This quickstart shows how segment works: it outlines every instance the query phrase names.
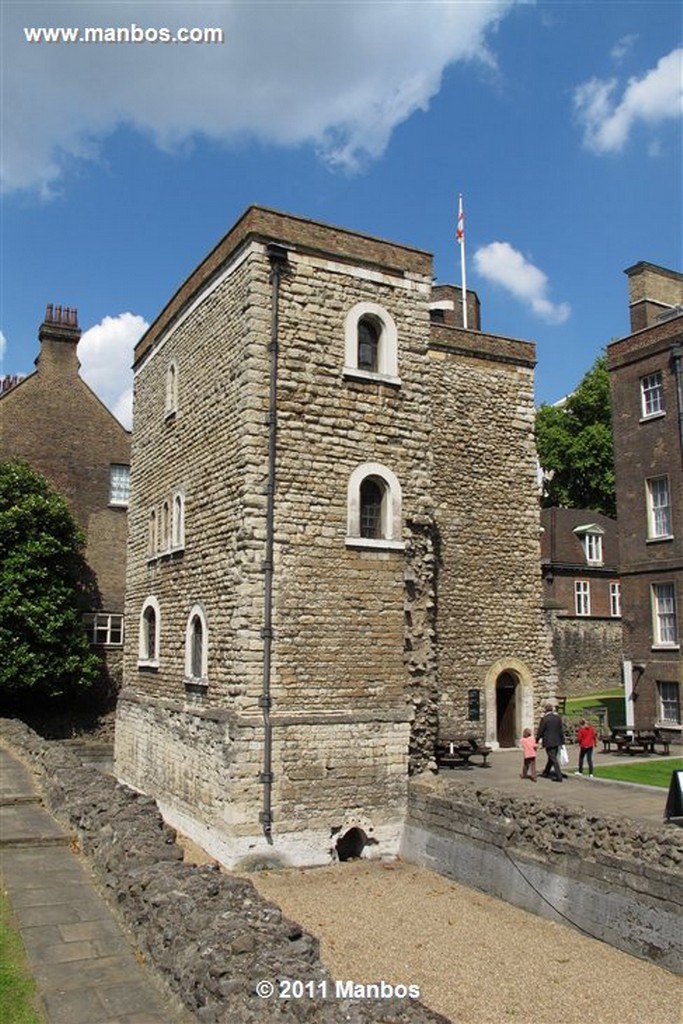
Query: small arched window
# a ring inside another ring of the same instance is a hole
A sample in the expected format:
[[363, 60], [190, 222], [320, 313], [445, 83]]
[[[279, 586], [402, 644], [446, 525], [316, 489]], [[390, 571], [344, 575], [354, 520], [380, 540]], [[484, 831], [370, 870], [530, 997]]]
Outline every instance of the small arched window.
[[148, 523], [148, 557], [154, 557], [157, 551], [158, 542], [157, 533], [157, 519], [156, 510], [152, 509], [149, 514]]
[[358, 369], [378, 373], [378, 363], [381, 326], [375, 319], [369, 316], [363, 316], [358, 323], [358, 356], [357, 363]]
[[159, 659], [160, 621], [159, 606], [155, 597], [148, 597], [145, 602], [141, 611], [139, 633], [139, 665], [157, 667]]
[[170, 546], [170, 505], [168, 500], [163, 500], [161, 511], [160, 536], [160, 546], [162, 551], [166, 551]]
[[181, 492], [177, 492], [174, 496], [173, 500], [172, 515], [172, 526], [171, 530], [172, 548], [177, 549], [184, 547], [184, 498]]
[[176, 413], [178, 404], [178, 371], [176, 362], [172, 361], [167, 368], [166, 381], [166, 399], [165, 410], [166, 416], [171, 416]]
[[366, 477], [361, 484], [360, 491], [360, 536], [364, 538], [379, 538], [383, 536], [382, 521], [382, 508], [386, 485], [377, 478], [371, 477]]
[[206, 616], [201, 605], [195, 605], [192, 609], [188, 618], [186, 630], [185, 671], [186, 679], [193, 683], [200, 682], [206, 684], [208, 673], [208, 632]]
[[345, 339], [344, 373], [347, 377], [359, 380], [370, 380], [393, 385], [401, 385], [398, 370], [397, 331], [395, 322], [389, 312], [380, 305], [372, 302], [361, 302], [352, 307], [346, 315], [344, 327]]
[[346, 544], [350, 547], [370, 547], [402, 550], [405, 546], [401, 536], [401, 488], [398, 479], [390, 469], [378, 463], [366, 463], [357, 467], [349, 477], [347, 492], [347, 531]]

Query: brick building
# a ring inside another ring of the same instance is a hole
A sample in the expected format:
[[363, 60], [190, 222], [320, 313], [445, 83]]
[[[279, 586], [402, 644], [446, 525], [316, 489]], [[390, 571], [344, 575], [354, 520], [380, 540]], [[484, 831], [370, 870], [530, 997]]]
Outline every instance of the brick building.
[[581, 695], [608, 689], [620, 684], [622, 659], [621, 590], [619, 567], [617, 521], [593, 510], [561, 508], [541, 509], [541, 568], [543, 580], [543, 601], [552, 629], [554, 653], [559, 675], [558, 691], [563, 696]]
[[556, 676], [541, 607], [539, 525], [533, 432], [533, 345], [480, 332], [476, 295], [468, 295], [468, 319], [476, 329], [462, 330], [458, 289], [432, 287], [432, 257], [424, 251], [252, 206], [183, 284], [136, 347], [127, 611], [125, 681], [117, 712], [116, 769], [119, 778], [157, 797], [165, 816], [228, 864], [266, 855], [281, 863], [322, 863], [339, 840], [354, 834], [383, 852], [397, 852], [403, 822], [408, 774], [430, 762], [438, 723], [444, 721], [503, 745], [513, 745], [554, 691]]
[[130, 435], [81, 379], [76, 348], [81, 335], [76, 310], [49, 305], [39, 332], [40, 350], [33, 373], [17, 379], [0, 394], [0, 459], [21, 458], [44, 475], [65, 498], [86, 537], [86, 559], [96, 578], [98, 601], [85, 623], [94, 645], [102, 649], [110, 679], [117, 687], [121, 683], [130, 443]]
[[680, 648], [680, 610], [683, 597], [683, 275], [642, 261], [627, 270], [632, 334], [607, 346], [612, 395], [617, 503], [619, 528], [624, 642], [624, 676], [627, 694], [627, 722], [639, 728], [648, 728], [655, 724], [669, 728], [680, 738], [682, 666]]

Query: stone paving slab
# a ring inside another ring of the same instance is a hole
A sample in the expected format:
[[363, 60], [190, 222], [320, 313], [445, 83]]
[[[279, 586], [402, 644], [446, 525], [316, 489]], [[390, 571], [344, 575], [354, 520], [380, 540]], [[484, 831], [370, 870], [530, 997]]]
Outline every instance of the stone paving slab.
[[174, 1024], [188, 1019], [162, 993], [143, 966], [129, 939], [100, 895], [86, 865], [71, 844], [71, 838], [45, 809], [30, 801], [40, 799], [32, 773], [5, 749], [0, 748], [0, 761], [4, 798], [0, 800], [0, 873], [26, 949], [27, 957], [48, 1024]]

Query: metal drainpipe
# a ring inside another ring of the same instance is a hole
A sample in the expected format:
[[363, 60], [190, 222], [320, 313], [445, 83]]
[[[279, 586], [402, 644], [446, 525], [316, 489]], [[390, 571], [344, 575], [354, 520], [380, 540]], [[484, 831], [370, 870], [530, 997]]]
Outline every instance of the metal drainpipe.
[[672, 351], [671, 360], [676, 379], [678, 406], [679, 436], [681, 447], [683, 451], [683, 346], [676, 344]]
[[262, 692], [258, 702], [263, 712], [264, 732], [263, 770], [258, 777], [263, 786], [263, 808], [259, 816], [267, 843], [272, 844], [272, 725], [270, 718], [272, 702], [270, 691], [273, 634], [272, 625], [272, 603], [274, 564], [273, 560], [274, 544], [274, 510], [276, 471], [278, 354], [279, 312], [279, 292], [281, 275], [289, 268], [286, 248], [275, 243], [269, 243], [266, 250], [271, 266], [270, 282], [271, 288], [270, 388], [268, 418], [268, 471], [266, 489], [267, 498], [266, 519], [266, 544], [264, 564], [264, 614], [262, 636], [264, 643]]

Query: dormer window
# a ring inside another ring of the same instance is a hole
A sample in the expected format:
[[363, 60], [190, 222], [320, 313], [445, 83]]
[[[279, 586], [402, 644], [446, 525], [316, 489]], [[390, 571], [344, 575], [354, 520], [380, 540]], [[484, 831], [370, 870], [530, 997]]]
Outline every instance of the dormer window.
[[575, 528], [574, 532], [579, 538], [583, 548], [586, 561], [589, 565], [599, 566], [604, 564], [603, 543], [604, 530], [595, 524], [587, 524]]

